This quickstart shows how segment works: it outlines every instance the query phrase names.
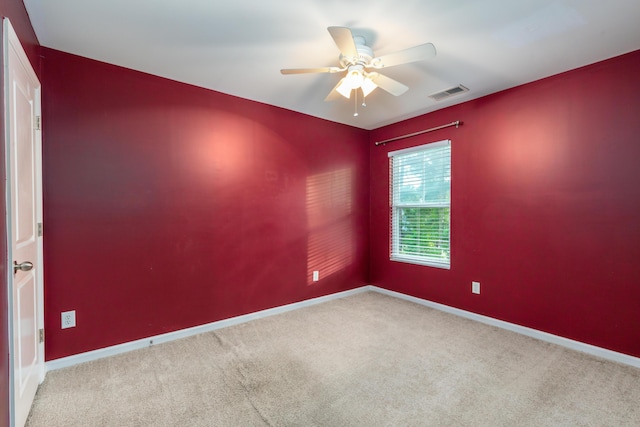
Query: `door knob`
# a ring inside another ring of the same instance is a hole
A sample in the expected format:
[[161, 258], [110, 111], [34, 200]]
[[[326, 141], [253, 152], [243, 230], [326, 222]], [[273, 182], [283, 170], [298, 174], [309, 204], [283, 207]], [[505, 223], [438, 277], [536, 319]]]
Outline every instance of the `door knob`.
[[32, 269], [33, 267], [33, 263], [26, 261], [19, 264], [15, 261], [14, 262], [14, 267], [13, 265], [14, 270], [14, 274], [16, 274], [18, 270], [23, 271], [28, 271]]

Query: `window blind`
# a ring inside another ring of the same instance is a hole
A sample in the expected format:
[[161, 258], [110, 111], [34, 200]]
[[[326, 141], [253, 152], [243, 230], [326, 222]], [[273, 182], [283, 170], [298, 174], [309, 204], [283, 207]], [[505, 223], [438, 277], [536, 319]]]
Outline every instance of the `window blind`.
[[390, 152], [391, 238], [391, 259], [440, 267], [449, 268], [450, 262], [450, 209], [451, 157], [450, 141], [446, 140], [407, 149]]

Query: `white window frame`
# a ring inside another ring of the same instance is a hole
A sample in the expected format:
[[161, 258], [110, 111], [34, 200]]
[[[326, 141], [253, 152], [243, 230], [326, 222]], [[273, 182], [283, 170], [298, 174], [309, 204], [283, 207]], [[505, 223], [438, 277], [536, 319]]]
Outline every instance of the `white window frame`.
[[[390, 219], [391, 223], [390, 232], [390, 260], [395, 261], [423, 265], [446, 269], [450, 269], [451, 261], [451, 247], [450, 243], [451, 227], [451, 207], [450, 198], [446, 201], [440, 200], [435, 202], [401, 203], [394, 191], [394, 179], [398, 178], [394, 176], [393, 163], [393, 158], [419, 151], [426, 151], [445, 146], [451, 146], [451, 140], [443, 140], [405, 149], [388, 152], [389, 162], [390, 206]], [[449, 234], [448, 238], [449, 246], [449, 259], [445, 260], [426, 256], [400, 253], [399, 218], [398, 210], [408, 208], [449, 208]], [[451, 170], [451, 153], [449, 150], [449, 171]], [[449, 172], [449, 195], [450, 195], [451, 175]]]

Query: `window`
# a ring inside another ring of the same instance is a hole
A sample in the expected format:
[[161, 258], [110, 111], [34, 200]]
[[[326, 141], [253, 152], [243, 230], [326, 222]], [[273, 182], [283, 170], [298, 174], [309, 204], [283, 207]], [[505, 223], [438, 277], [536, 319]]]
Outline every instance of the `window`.
[[391, 260], [420, 264], [450, 269], [450, 206], [451, 154], [450, 141], [446, 140], [388, 153], [390, 160], [391, 226]]

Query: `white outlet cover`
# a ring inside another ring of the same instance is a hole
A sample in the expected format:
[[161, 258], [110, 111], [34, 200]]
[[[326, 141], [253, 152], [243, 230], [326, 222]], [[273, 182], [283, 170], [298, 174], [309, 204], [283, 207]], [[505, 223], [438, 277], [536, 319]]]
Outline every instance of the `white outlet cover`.
[[476, 281], [472, 282], [472, 293], [476, 294], [480, 294], [480, 282], [474, 282]]
[[76, 314], [75, 310], [71, 310], [73, 311], [69, 311], [63, 312], [61, 314], [61, 329], [71, 328], [76, 326]]
[[318, 281], [319, 279], [319, 271], [313, 271], [313, 281]]

